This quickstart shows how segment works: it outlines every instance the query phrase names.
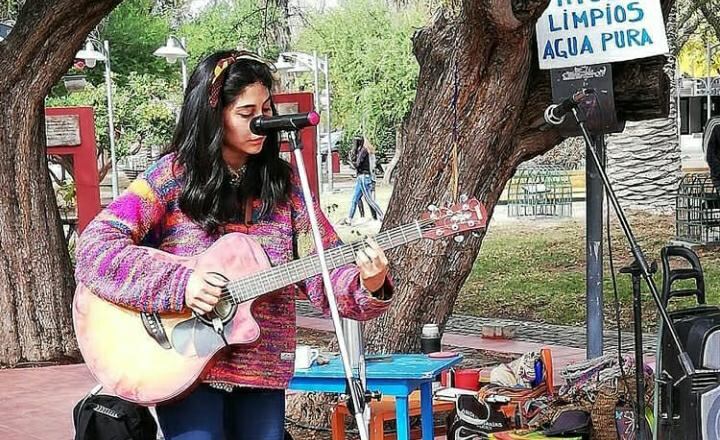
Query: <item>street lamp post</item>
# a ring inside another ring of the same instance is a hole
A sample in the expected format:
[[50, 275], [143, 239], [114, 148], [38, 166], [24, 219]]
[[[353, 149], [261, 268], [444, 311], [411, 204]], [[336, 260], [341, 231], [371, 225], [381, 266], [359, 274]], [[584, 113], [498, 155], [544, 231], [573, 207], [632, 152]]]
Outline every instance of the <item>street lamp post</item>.
[[330, 96], [329, 69], [329, 62], [327, 54], [325, 57], [324, 67], [326, 88], [327, 106], [328, 111], [327, 114], [327, 156], [326, 161], [328, 177], [328, 188], [331, 193], [333, 190], [333, 181], [332, 158], [332, 136]]
[[154, 55], [160, 57], [164, 57], [168, 63], [175, 63], [179, 58], [181, 65], [183, 91], [186, 89], [188, 80], [187, 75], [187, 67], [186, 60], [189, 55], [186, 50], [186, 42], [184, 38], [179, 39], [172, 35], [167, 38], [166, 45], [157, 49], [153, 54]]
[[[313, 50], [313, 64], [314, 88], [314, 98], [316, 111], [320, 112], [321, 108], [320, 97], [318, 91], [319, 78], [318, 77], [319, 68], [317, 56], [317, 52]], [[321, 175], [322, 165], [321, 138], [321, 131], [318, 127], [316, 131], [316, 159], [318, 174], [318, 187], [321, 188], [322, 179]]]
[[707, 76], [706, 80], [707, 88], [706, 90], [707, 94], [707, 121], [711, 120], [712, 114], [712, 76], [711, 72], [712, 68], [712, 57], [717, 49], [720, 48], [720, 44], [718, 44], [711, 46], [708, 41], [707, 46]]
[[[98, 40], [89, 36], [85, 47], [76, 54], [75, 58], [84, 60], [87, 67], [93, 68], [98, 60], [104, 62], [105, 68], [105, 75], [108, 115], [109, 136], [111, 160], [111, 174], [112, 196], [114, 200], [118, 195], [118, 179], [116, 157], [116, 152], [114, 134], [114, 122], [111, 73], [110, 52], [109, 42], [106, 40], [102, 43]], [[95, 43], [100, 51], [96, 50]]]

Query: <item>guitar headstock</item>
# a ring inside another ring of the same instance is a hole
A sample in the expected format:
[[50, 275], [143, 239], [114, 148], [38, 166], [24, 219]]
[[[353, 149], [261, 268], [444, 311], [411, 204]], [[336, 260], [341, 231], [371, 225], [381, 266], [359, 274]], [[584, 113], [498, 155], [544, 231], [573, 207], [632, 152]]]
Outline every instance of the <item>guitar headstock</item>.
[[455, 238], [457, 242], [462, 242], [464, 238], [461, 233], [485, 228], [487, 223], [487, 211], [483, 204], [475, 198], [470, 199], [466, 196], [462, 196], [459, 202], [453, 205], [445, 207], [437, 207], [431, 204], [428, 208], [429, 212], [422, 214], [420, 224], [423, 237], [431, 239], [437, 239], [457, 235]]

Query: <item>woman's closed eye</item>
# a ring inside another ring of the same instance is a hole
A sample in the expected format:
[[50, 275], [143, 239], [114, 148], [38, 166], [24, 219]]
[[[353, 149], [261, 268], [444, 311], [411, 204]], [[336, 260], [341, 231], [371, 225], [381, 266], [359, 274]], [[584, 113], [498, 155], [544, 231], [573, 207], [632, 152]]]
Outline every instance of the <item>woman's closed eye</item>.
[[[244, 111], [236, 113], [240, 116], [246, 118], [251, 118], [255, 116], [256, 116], [255, 112], [251, 111]], [[263, 109], [263, 115], [266, 116], [272, 115], [272, 109], [270, 108], [265, 108], [267, 109]]]

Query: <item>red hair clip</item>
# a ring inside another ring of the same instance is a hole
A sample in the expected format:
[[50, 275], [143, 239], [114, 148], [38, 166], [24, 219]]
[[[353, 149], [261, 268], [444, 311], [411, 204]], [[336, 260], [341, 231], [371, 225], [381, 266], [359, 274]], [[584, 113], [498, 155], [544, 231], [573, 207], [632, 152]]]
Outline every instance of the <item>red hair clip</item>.
[[228, 57], [219, 60], [214, 69], [212, 82], [210, 83], [209, 100], [210, 106], [213, 108], [217, 107], [219, 100], [220, 93], [224, 79], [225, 73], [232, 64], [239, 60], [244, 59], [255, 61], [268, 66], [272, 73], [276, 71], [275, 65], [254, 53], [246, 51], [237, 51]]

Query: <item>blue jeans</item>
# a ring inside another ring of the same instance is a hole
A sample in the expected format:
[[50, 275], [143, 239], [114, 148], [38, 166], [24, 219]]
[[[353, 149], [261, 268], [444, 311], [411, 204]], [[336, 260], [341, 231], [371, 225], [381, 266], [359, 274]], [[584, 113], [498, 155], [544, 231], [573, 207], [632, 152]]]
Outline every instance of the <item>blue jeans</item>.
[[157, 406], [156, 409], [160, 426], [166, 440], [284, 440], [285, 394], [284, 390], [265, 390], [237, 388], [230, 393], [204, 385], [201, 385], [190, 394], [181, 400]]
[[367, 202], [371, 212], [372, 217], [382, 220], [383, 216], [382, 210], [373, 197], [374, 186], [375, 184], [369, 174], [359, 174], [357, 177], [354, 189], [348, 216], [350, 220], [354, 217], [355, 211], [362, 197]]

